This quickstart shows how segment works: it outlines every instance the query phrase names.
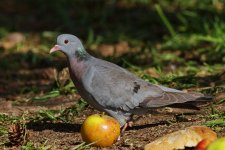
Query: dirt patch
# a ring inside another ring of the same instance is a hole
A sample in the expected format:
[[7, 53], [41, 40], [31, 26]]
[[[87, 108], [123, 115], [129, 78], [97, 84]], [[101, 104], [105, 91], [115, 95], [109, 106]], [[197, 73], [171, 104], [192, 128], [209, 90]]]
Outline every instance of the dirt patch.
[[[196, 125], [201, 125], [205, 123], [208, 117], [210, 109], [207, 107], [198, 112], [198, 114], [186, 115], [182, 116], [185, 118], [180, 118], [175, 115], [169, 115], [155, 114], [153, 115], [149, 114], [141, 116], [139, 120], [135, 122], [134, 127], [128, 129], [119, 141], [118, 141], [111, 147], [106, 149], [143, 149], [144, 145], [149, 143], [154, 140], [164, 135], [184, 128], [189, 126]], [[52, 147], [52, 149], [65, 149], [69, 148], [70, 149], [83, 142], [81, 138], [80, 131], [81, 125], [85, 118], [89, 115], [95, 113], [100, 113], [89, 106], [88, 108], [84, 109], [80, 114], [75, 117], [73, 122], [68, 123], [60, 122], [48, 122], [40, 123], [42, 122], [34, 123], [27, 123], [27, 127], [29, 134], [29, 140], [33, 142], [36, 146], [40, 146], [44, 144]], [[225, 136], [225, 128], [220, 128], [219, 132], [217, 132], [219, 137]], [[7, 149], [18, 149], [18, 147], [10, 147]], [[97, 149], [96, 147], [91, 149]], [[219, 106], [223, 109], [224, 107]]]
[[[20, 115], [27, 111], [31, 115], [39, 110], [50, 109], [64, 109], [72, 106], [77, 103], [77, 101], [80, 97], [79, 95], [75, 94], [62, 95], [55, 98], [52, 98], [47, 101], [36, 102], [30, 101], [31, 98], [42, 93], [20, 92], [21, 88], [34, 87], [38, 87], [40, 91], [47, 91], [52, 88], [52, 85], [55, 79], [51, 76], [53, 73], [52, 69], [46, 68], [44, 69], [19, 71], [16, 75], [12, 73], [7, 73], [9, 78], [4, 74], [0, 73], [1, 79], [1, 83], [7, 83], [1, 89], [1, 94], [3, 95], [1, 98], [0, 112], [11, 115]], [[205, 106], [202, 110], [178, 116], [177, 114], [182, 114], [186, 110], [179, 110], [174, 114], [161, 113], [159, 114], [147, 114], [140, 117], [135, 123], [133, 127], [128, 129], [119, 141], [118, 141], [111, 147], [105, 149], [143, 149], [144, 145], [166, 134], [194, 125], [202, 125], [208, 120], [211, 110], [210, 106]], [[50, 147], [53, 149], [70, 149], [82, 143], [80, 132], [81, 124], [87, 116], [96, 113], [101, 113], [89, 106], [77, 114], [70, 123], [66, 123], [62, 121], [32, 122], [27, 122], [27, 127], [29, 134], [29, 140], [33, 142], [38, 147], [45, 145]], [[225, 128], [221, 127], [217, 132], [219, 137], [225, 136]], [[216, 109], [223, 111], [225, 110], [224, 104], [216, 105]], [[20, 147], [7, 147], [6, 145], [5, 149], [10, 149], [14, 150], [22, 148]], [[219, 100], [225, 94], [217, 93]], [[13, 83], [13, 76], [17, 76], [17, 81]], [[6, 142], [7, 136], [3, 136], [1, 140]], [[94, 147], [90, 149], [99, 149]], [[8, 89], [14, 89], [12, 90], [6, 90]], [[134, 117], [138, 119], [138, 116]], [[2, 149], [4, 146], [1, 146]]]

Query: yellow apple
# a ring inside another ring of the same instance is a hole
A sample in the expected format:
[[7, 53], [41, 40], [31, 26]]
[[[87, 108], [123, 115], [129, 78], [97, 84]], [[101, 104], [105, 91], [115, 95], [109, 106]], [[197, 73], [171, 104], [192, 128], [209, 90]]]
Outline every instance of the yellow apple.
[[117, 120], [109, 116], [105, 115], [94, 114], [86, 118], [81, 128], [81, 135], [83, 140], [88, 143], [93, 143], [93, 145], [101, 147], [105, 147], [110, 146], [117, 140], [120, 134], [120, 125]]
[[209, 144], [209, 147], [208, 145], [207, 150], [225, 150], [225, 137], [221, 138], [220, 138], [214, 141], [213, 143]]

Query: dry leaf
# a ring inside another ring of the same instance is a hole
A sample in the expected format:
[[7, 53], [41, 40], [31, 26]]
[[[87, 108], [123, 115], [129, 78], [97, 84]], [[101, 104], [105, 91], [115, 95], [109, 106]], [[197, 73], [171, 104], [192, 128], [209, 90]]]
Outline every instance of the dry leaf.
[[160, 76], [157, 72], [155, 68], [150, 68], [146, 70], [146, 73], [152, 77], [159, 78]]
[[122, 41], [118, 43], [115, 45], [115, 54], [116, 56], [120, 56], [124, 54], [129, 52], [130, 48], [127, 42], [126, 41]]
[[105, 57], [112, 56], [113, 56], [114, 52], [114, 46], [113, 45], [103, 44], [98, 47], [97, 48], [98, 52], [103, 56]]
[[113, 55], [117, 56], [117, 57], [129, 52], [130, 50], [130, 48], [127, 42], [126, 41], [122, 41], [115, 44], [116, 45], [108, 44], [102, 44], [93, 49], [94, 51], [99, 52], [102, 56], [106, 57], [111, 56], [115, 56]]
[[0, 43], [0, 47], [2, 47], [7, 50], [8, 49], [10, 49], [14, 47], [18, 44], [24, 41], [25, 37], [22, 33], [17, 32], [13, 32], [15, 33], [12, 33], [2, 39], [1, 39]]
[[166, 150], [183, 149], [186, 147], [195, 147], [201, 140], [206, 139], [210, 141], [214, 141], [217, 137], [217, 134], [209, 128], [204, 126], [193, 126], [189, 127], [184, 129], [185, 130], [180, 130], [164, 136], [146, 145], [144, 149], [147, 150]]

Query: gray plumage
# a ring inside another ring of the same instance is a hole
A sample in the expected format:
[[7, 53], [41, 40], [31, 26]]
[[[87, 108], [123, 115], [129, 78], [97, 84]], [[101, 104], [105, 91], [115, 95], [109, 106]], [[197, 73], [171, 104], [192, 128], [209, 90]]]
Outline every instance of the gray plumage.
[[154, 85], [141, 79], [124, 69], [114, 64], [94, 57], [88, 54], [85, 50], [80, 40], [76, 36], [68, 34], [63, 34], [57, 37], [57, 44], [51, 49], [50, 53], [56, 51], [60, 50], [67, 56], [69, 67], [70, 75], [80, 95], [91, 105], [95, 108], [101, 111], [104, 111], [118, 120], [122, 127], [130, 118], [131, 114], [139, 114], [146, 113], [148, 109], [161, 107], [170, 105], [178, 103], [184, 103], [194, 101], [199, 101], [208, 99], [203, 94], [199, 93], [185, 93], [185, 92], [157, 85]]

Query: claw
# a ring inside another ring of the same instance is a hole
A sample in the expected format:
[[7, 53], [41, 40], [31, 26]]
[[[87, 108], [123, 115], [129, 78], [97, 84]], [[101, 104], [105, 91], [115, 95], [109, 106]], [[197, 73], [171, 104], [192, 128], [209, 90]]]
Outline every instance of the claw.
[[133, 127], [134, 122], [133, 121], [129, 121], [128, 124], [129, 127]]
[[122, 136], [127, 128], [128, 127], [132, 127], [134, 123], [132, 122], [134, 121], [129, 121], [122, 127], [121, 134]]

